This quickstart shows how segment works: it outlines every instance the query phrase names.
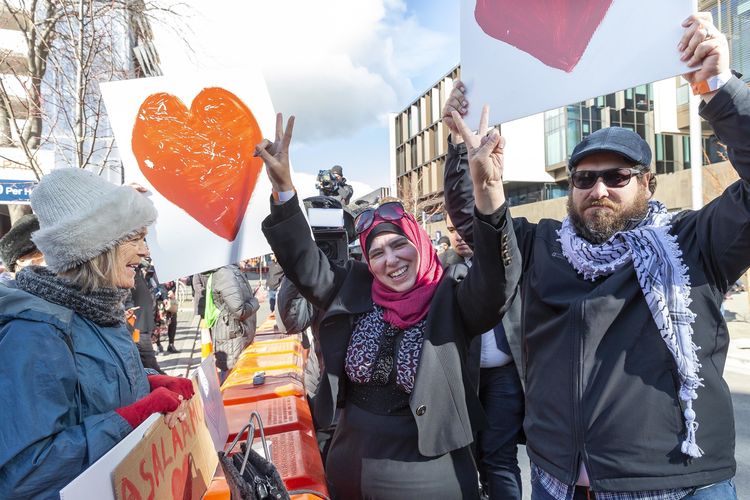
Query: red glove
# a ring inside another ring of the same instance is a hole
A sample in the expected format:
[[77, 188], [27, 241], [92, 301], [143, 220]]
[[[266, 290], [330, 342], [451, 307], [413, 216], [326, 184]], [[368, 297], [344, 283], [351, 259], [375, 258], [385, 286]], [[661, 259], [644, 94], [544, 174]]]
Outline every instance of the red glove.
[[143, 398], [128, 406], [115, 409], [117, 413], [131, 425], [134, 429], [154, 413], [167, 413], [175, 411], [180, 405], [182, 400], [178, 394], [163, 387], [159, 387]]
[[180, 377], [174, 377], [163, 375], [150, 375], [147, 377], [152, 392], [159, 387], [164, 387], [175, 393], [182, 395], [185, 400], [190, 399], [194, 394], [193, 383], [188, 379]]

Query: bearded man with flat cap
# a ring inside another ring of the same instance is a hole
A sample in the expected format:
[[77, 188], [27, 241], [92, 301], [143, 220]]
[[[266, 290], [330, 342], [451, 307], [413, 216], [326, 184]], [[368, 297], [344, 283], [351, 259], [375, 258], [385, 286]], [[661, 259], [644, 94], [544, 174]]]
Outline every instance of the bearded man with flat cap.
[[[585, 138], [574, 148], [569, 161], [570, 191], [567, 216], [562, 222], [546, 219], [534, 224], [522, 218], [512, 218], [506, 203], [494, 214], [515, 228], [501, 245], [506, 278], [496, 289], [521, 310], [517, 336], [508, 340], [519, 347], [526, 401], [524, 426], [531, 463], [532, 499], [598, 498], [610, 500], [735, 499], [735, 438], [732, 401], [723, 373], [730, 336], [719, 307], [726, 290], [750, 267], [750, 89], [729, 71], [727, 39], [712, 24], [710, 13], [690, 15], [676, 55], [695, 70], [683, 76], [703, 99], [699, 111], [727, 147], [729, 158], [740, 179], [702, 209], [671, 213], [656, 199], [649, 144], [632, 131], [614, 127], [598, 130]], [[450, 145], [445, 173], [446, 205], [451, 218], [469, 243], [472, 239], [468, 216], [472, 212], [471, 183], [501, 183], [504, 140], [495, 130], [472, 132], [461, 119], [468, 109], [464, 86], [459, 82], [447, 102], [443, 116], [455, 142], [459, 135], [465, 143]]]

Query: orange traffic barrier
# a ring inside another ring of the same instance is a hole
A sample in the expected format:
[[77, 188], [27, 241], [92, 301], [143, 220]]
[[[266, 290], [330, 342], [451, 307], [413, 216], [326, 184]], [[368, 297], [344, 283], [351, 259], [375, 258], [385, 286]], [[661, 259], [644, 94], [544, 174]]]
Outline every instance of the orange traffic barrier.
[[266, 382], [273, 382], [289, 378], [294, 379], [301, 383], [304, 383], [304, 373], [302, 367], [296, 364], [283, 364], [279, 365], [269, 364], [260, 364], [248, 362], [242, 364], [238, 363], [221, 386], [222, 391], [228, 387], [240, 385], [255, 384], [254, 376], [261, 372], [265, 374]]
[[272, 314], [269, 318], [258, 327], [256, 328], [255, 337], [256, 340], [282, 339], [295, 338], [299, 339], [299, 335], [290, 335], [278, 329], [276, 325], [275, 316]]
[[[307, 489], [330, 496], [326, 484], [324, 470], [317, 444], [316, 438], [311, 435], [296, 431], [265, 436], [269, 443], [272, 461], [277, 469], [288, 491]], [[203, 499], [206, 500], [229, 500], [231, 495], [220, 465]], [[294, 495], [292, 498], [301, 500], [320, 498], [314, 495], [303, 495]]]
[[233, 372], [224, 383], [221, 388], [224, 406], [248, 403], [257, 401], [289, 396], [295, 396], [301, 398], [305, 398], [304, 384], [295, 371], [287, 371], [286, 375], [266, 376], [265, 382], [260, 385], [253, 385], [252, 380], [252, 376], [246, 376], [242, 378], [238, 376], [232, 379]]
[[220, 466], [219, 467], [218, 472], [214, 477], [208, 489], [204, 495], [202, 500], [231, 500], [231, 494]]
[[300, 341], [296, 339], [293, 338], [289, 339], [276, 339], [255, 341], [242, 352], [239, 359], [246, 357], [252, 357], [264, 355], [279, 354], [297, 354], [302, 355], [304, 350]]
[[276, 319], [274, 314], [272, 313], [261, 325], [256, 328], [256, 334], [260, 333], [261, 334], [276, 332], [279, 333], [276, 324]]
[[271, 354], [267, 354], [259, 356], [254, 356], [244, 355], [239, 357], [234, 367], [242, 372], [250, 372], [265, 371], [273, 369], [282, 369], [291, 370], [304, 367], [304, 358], [302, 354], [293, 353], [289, 353]]
[[[303, 368], [308, 352], [302, 348], [300, 336], [281, 333], [276, 326], [275, 318], [272, 314], [256, 331], [255, 341], [243, 351], [234, 368], [222, 385], [221, 390], [230, 433], [227, 446], [247, 422], [251, 411], [258, 411], [263, 422], [265, 435], [270, 444], [273, 461], [288, 490], [308, 489], [328, 495], [324, 470], [314, 431], [311, 413], [305, 396]], [[203, 498], [210, 500], [230, 500], [230, 493], [220, 466]], [[292, 495], [294, 500], [311, 500], [319, 498], [310, 494]], [[258, 372], [264, 372], [265, 380], [256, 386], [253, 379]]]
[[[291, 377], [303, 383], [304, 381], [304, 373], [302, 368], [298, 367], [289, 368], [285, 367], [280, 368], [272, 368], [260, 370], [265, 374], [266, 378]], [[237, 373], [233, 379], [233, 381], [237, 381], [235, 385], [242, 383], [238, 377], [239, 377], [241, 373], [247, 382], [253, 377], [247, 378], [247, 375], [254, 375], [259, 372], [257, 369], [249, 368], [235, 368], [230, 374], [236, 371]]]
[[299, 431], [293, 431], [267, 436], [267, 440], [271, 442], [271, 450], [272, 460], [288, 490], [308, 489], [319, 492], [329, 496], [322, 462], [315, 437]]
[[256, 341], [273, 340], [283, 340], [289, 338], [289, 335], [276, 331], [269, 331], [267, 332], [256, 332], [255, 339]]
[[[266, 436], [283, 432], [300, 431], [313, 435], [314, 431], [312, 417], [306, 400], [296, 397], [282, 397], [237, 405], [229, 405], [225, 407], [229, 431], [228, 443], [234, 440], [238, 432], [247, 424], [250, 413], [256, 411], [260, 414]], [[260, 436], [260, 432], [257, 428], [254, 434], [256, 438]], [[243, 433], [240, 439], [247, 439], [247, 433]]]

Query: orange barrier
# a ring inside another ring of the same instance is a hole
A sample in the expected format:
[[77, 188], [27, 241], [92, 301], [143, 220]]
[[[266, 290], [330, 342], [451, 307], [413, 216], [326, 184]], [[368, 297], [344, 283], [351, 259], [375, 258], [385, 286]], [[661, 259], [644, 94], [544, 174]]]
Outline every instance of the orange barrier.
[[[221, 387], [222, 396], [230, 432], [227, 447], [247, 422], [251, 411], [260, 412], [266, 438], [270, 443], [273, 461], [288, 490], [307, 489], [328, 495], [324, 470], [316, 439], [310, 410], [305, 396], [303, 367], [308, 353], [302, 347], [299, 335], [287, 335], [276, 329], [275, 318], [272, 314], [256, 331], [255, 341], [243, 351], [234, 368]], [[230, 500], [230, 493], [220, 466], [203, 498], [210, 500]], [[265, 372], [265, 382], [259, 385], [253, 385], [253, 377], [260, 371]], [[290, 496], [296, 500], [313, 500], [319, 497], [309, 494]]]
[[289, 335], [279, 332], [269, 331], [271, 332], [266, 332], [256, 333], [255, 339], [258, 341], [271, 340], [283, 340], [289, 338]]
[[276, 339], [255, 341], [242, 352], [239, 359], [264, 355], [281, 354], [295, 354], [302, 355], [304, 350], [300, 341], [294, 338], [288, 338], [284, 339]]
[[228, 378], [222, 386], [222, 395], [225, 407], [232, 405], [248, 403], [281, 397], [294, 396], [305, 399], [305, 394], [304, 385], [299, 377], [295, 376], [294, 372], [287, 372], [287, 375], [281, 375], [272, 377], [268, 376], [264, 384], [255, 386], [252, 383], [252, 376], [247, 379], [236, 383]]
[[289, 335], [279, 330], [276, 326], [275, 315], [271, 314], [268, 319], [257, 328], [256, 329], [255, 336], [256, 340], [283, 339], [295, 338], [299, 339], [299, 335]]
[[203, 500], [231, 500], [230, 492], [220, 465], [217, 472], [203, 497]]
[[[330, 496], [327, 488], [323, 466], [315, 437], [307, 433], [295, 431], [270, 435], [265, 437], [270, 444], [272, 460], [288, 491], [308, 489]], [[227, 500], [231, 497], [220, 465], [205, 495], [203, 500]], [[291, 497], [300, 500], [319, 498], [313, 495], [305, 494]]]
[[[203, 496], [203, 500], [231, 500], [230, 491], [223, 475], [220, 477], [214, 477], [207, 491]], [[290, 495], [290, 500], [320, 500], [319, 496], [304, 493], [306, 494], [294, 495]], [[320, 492], [325, 494], [325, 490]]]
[[323, 493], [329, 497], [324, 470], [317, 443], [316, 438], [308, 434], [297, 431], [293, 431], [271, 435], [266, 438], [272, 443], [271, 453], [273, 462], [277, 469], [288, 490], [309, 489]]
[[283, 353], [274, 353], [257, 356], [246, 355], [249, 346], [238, 359], [235, 365], [235, 370], [254, 371], [263, 371], [273, 369], [291, 369], [304, 367], [304, 357], [300, 354], [291, 352]]
[[[302, 368], [298, 367], [294, 367], [292, 368], [277, 368], [263, 369], [267, 379], [272, 379], [280, 377], [288, 377], [296, 379], [302, 384], [304, 381], [304, 372]], [[237, 373], [230, 384], [238, 385], [248, 383], [252, 380], [252, 376], [259, 372], [257, 369], [252, 369], [234, 368]], [[247, 378], [249, 374], [251, 377]]]
[[[260, 414], [266, 436], [283, 432], [300, 431], [313, 435], [314, 431], [312, 417], [306, 400], [298, 397], [283, 397], [236, 405], [227, 405], [225, 409], [229, 431], [228, 443], [234, 440], [237, 434], [247, 423], [251, 412], [256, 411]], [[255, 434], [256, 439], [261, 434], [257, 428]], [[247, 433], [244, 433], [241, 439], [247, 439]]]
[[[283, 378], [283, 374], [292, 374], [301, 373], [304, 365], [304, 356], [293, 353], [288, 353], [284, 354], [271, 354], [251, 357], [247, 356], [238, 360], [234, 368], [222, 385], [221, 388], [222, 391], [232, 386], [253, 384], [253, 379], [258, 372], [263, 372], [268, 375], [266, 383], [275, 382]], [[303, 379], [300, 377], [300, 383]]]

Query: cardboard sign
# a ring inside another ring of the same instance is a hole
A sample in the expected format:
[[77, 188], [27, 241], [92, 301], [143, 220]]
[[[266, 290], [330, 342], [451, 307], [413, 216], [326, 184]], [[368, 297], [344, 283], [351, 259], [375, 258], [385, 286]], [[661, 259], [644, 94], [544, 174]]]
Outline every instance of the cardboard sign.
[[215, 364], [215, 359], [212, 353], [199, 365], [190, 377], [198, 380], [199, 392], [203, 402], [206, 424], [217, 452], [223, 450], [226, 444], [229, 434], [228, 424], [226, 418], [217, 370]]
[[[205, 421], [203, 405], [201, 397], [193, 397], [189, 402], [186, 420], [177, 424], [172, 430], [168, 428], [163, 418], [157, 420], [142, 439], [115, 469], [114, 480], [115, 495], [118, 500], [163, 499], [200, 499], [208, 488], [218, 464], [218, 457]], [[193, 382], [196, 394], [200, 390], [194, 377]]]
[[475, 0], [461, 2], [461, 55], [462, 79], [467, 86], [470, 108], [469, 125], [475, 127], [483, 104], [490, 104], [490, 123], [502, 123], [601, 95], [674, 76], [690, 70], [679, 60], [677, 45], [684, 31], [680, 23], [693, 12], [693, 0], [564, 0], [550, 2], [546, 0]]
[[103, 456], [62, 489], [59, 496], [63, 500], [90, 500], [95, 491], [97, 500], [115, 500], [112, 478], [115, 469], [158, 420], [163, 420], [162, 414], [153, 414]]

